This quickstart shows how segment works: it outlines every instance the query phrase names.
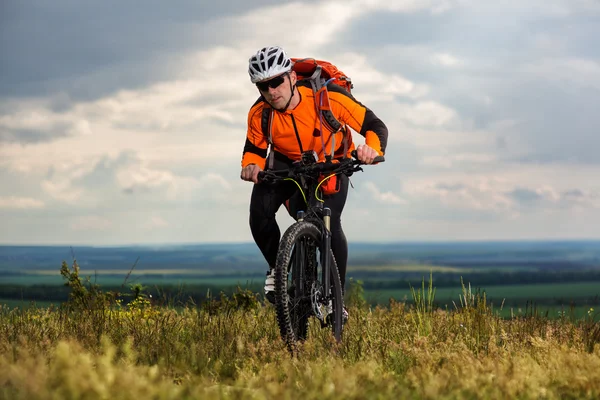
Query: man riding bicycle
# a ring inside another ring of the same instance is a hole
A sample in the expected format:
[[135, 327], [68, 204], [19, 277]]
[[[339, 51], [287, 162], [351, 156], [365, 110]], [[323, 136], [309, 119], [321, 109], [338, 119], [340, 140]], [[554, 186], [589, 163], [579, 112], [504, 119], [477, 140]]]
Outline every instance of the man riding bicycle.
[[[302, 81], [292, 69], [293, 62], [281, 47], [274, 46], [262, 48], [249, 59], [249, 73], [251, 82], [257, 86], [260, 96], [248, 113], [247, 138], [243, 149], [241, 179], [255, 183], [251, 196], [249, 222], [253, 237], [269, 266], [265, 286], [265, 297], [274, 304], [274, 270], [281, 233], [276, 220], [276, 213], [282, 204], [293, 197], [299, 188], [292, 182], [280, 182], [273, 185], [263, 184], [258, 181], [258, 173], [266, 168], [278, 170], [290, 168], [294, 162], [301, 159], [302, 153], [313, 150], [320, 161], [325, 159], [325, 146], [334, 146], [332, 153], [336, 159], [347, 157], [355, 149], [351, 135], [346, 135], [340, 130], [323, 129], [321, 138], [315, 136], [315, 122], [321, 117], [315, 105], [315, 94], [310, 85]], [[329, 84], [327, 88], [331, 112], [342, 125], [347, 125], [365, 137], [365, 143], [356, 147], [357, 159], [370, 165], [376, 156], [384, 154], [388, 134], [387, 127], [372, 111], [359, 102], [348, 92], [338, 85]], [[341, 215], [346, 201], [348, 189], [348, 176], [339, 175], [335, 190], [323, 196], [324, 206], [331, 208], [332, 250], [337, 263], [342, 285], [344, 288], [348, 253], [347, 242], [341, 224]], [[270, 118], [270, 131], [272, 147], [267, 168], [267, 152], [269, 141], [263, 130], [263, 110], [267, 107], [273, 108]]]

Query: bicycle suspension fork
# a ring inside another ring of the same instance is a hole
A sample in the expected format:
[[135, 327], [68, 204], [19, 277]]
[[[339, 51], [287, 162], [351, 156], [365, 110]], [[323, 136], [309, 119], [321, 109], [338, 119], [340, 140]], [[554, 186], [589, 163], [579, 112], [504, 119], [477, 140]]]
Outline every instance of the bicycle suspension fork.
[[325, 228], [322, 235], [322, 247], [323, 251], [321, 255], [322, 271], [323, 274], [322, 279], [324, 292], [323, 294], [326, 299], [330, 297], [331, 293], [331, 259], [330, 255], [331, 249], [331, 234], [330, 227], [331, 213], [331, 209], [327, 207], [323, 207], [323, 220]]

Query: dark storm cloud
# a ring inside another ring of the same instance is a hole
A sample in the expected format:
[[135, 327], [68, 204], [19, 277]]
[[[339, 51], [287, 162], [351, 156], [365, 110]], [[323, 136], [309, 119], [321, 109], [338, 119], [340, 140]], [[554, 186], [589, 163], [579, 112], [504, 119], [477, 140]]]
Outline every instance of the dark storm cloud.
[[[60, 91], [67, 91], [77, 98], [95, 98], [101, 94], [120, 88], [135, 88], [164, 73], [164, 64], [176, 59], [178, 53], [191, 49], [200, 49], [219, 44], [219, 32], [215, 31], [210, 35], [198, 35], [199, 28], [210, 20], [222, 16], [240, 14], [261, 6], [282, 3], [272, 0], [227, 0], [216, 2], [187, 0], [173, 3], [157, 0], [150, 0], [142, 3], [111, 0], [99, 2], [27, 0], [3, 2], [0, 7], [0, 92], [2, 97], [11, 97], [44, 94]], [[95, 79], [83, 79], [92, 75]]]

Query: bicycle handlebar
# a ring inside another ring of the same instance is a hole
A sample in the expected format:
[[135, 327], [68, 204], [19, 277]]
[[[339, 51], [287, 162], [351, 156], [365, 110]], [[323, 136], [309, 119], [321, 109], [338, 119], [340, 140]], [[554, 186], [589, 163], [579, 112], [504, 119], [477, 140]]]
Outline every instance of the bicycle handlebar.
[[359, 166], [366, 165], [372, 165], [386, 161], [385, 160], [384, 156], [376, 156], [372, 164], [366, 164], [357, 159], [357, 155], [356, 150], [353, 150], [351, 154], [353, 158], [345, 158], [336, 163], [330, 161], [328, 162], [320, 162], [303, 165], [296, 165], [289, 169], [260, 171], [258, 175], [258, 181], [272, 180], [301, 175], [314, 175], [322, 173], [348, 173], [350, 176], [354, 171], [362, 170]]

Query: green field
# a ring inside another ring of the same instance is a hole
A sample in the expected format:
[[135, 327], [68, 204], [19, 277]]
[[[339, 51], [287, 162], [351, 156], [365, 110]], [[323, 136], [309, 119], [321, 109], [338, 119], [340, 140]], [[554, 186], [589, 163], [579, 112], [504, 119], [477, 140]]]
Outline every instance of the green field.
[[[528, 302], [556, 306], [564, 305], [569, 306], [572, 301], [577, 305], [585, 304], [600, 304], [600, 282], [580, 282], [579, 283], [557, 284], [509, 285], [491, 286], [483, 288], [486, 294], [488, 303], [493, 303], [495, 308], [499, 308], [504, 300], [504, 307], [524, 307]], [[365, 291], [366, 298], [372, 303], [385, 303], [391, 298], [399, 301], [411, 299], [411, 292], [409, 288], [403, 290], [383, 290]], [[436, 288], [435, 301], [439, 307], [453, 307], [453, 302], [460, 305], [461, 287], [455, 288]], [[476, 292], [476, 288], [472, 288], [472, 292]]]
[[59, 306], [62, 302], [40, 301], [35, 301], [35, 302], [28, 300], [24, 300], [6, 299], [0, 298], [0, 305], [4, 305], [10, 308], [27, 308], [31, 307], [40, 308], [47, 308], [52, 305]]
[[[424, 277], [427, 282], [431, 274], [436, 289], [435, 300], [436, 307], [450, 309], [459, 304], [462, 292], [460, 280], [464, 273], [466, 286], [470, 282], [480, 282], [478, 286], [473, 285], [473, 291], [480, 287], [486, 294], [488, 303], [505, 316], [534, 305], [540, 310], [549, 310], [551, 315], [557, 315], [565, 309], [575, 308], [579, 316], [591, 306], [600, 306], [600, 283], [596, 272], [565, 272], [549, 271], [543, 274], [522, 270], [515, 273], [508, 272], [494, 273], [481, 268], [461, 269], [417, 264], [401, 266], [396, 264], [376, 266], [349, 266], [347, 282], [357, 276], [363, 277], [365, 297], [369, 303], [387, 305], [390, 298], [400, 301], [412, 302], [409, 279], [417, 289]], [[195, 302], [205, 301], [208, 290], [214, 296], [222, 290], [229, 294], [236, 286], [261, 292], [264, 276], [256, 272], [232, 271], [215, 275], [215, 271], [186, 269], [137, 269], [132, 272], [130, 268], [116, 269], [112, 268], [97, 272], [81, 269], [81, 277], [99, 285], [106, 290], [127, 293], [130, 285], [140, 283], [156, 297], [181, 303], [193, 298]], [[64, 281], [58, 270], [30, 270], [26, 274], [2, 276], [3, 289], [0, 284], [0, 298], [6, 298], [9, 306], [28, 306], [33, 298], [40, 307], [50, 304], [48, 300], [59, 301], [66, 300], [67, 294], [63, 287]], [[553, 279], [553, 282], [529, 282], [525, 284], [527, 278], [540, 279]], [[574, 282], [565, 281], [574, 277], [578, 278]], [[62, 292], [57, 292], [56, 287], [61, 287]], [[393, 274], [384, 276], [380, 273]]]
[[[119, 273], [103, 274], [96, 274], [82, 273], [82, 277], [89, 277], [91, 282], [107, 286], [114, 286], [127, 285], [135, 283], [141, 283], [144, 285], [191, 285], [196, 284], [222, 286], [245, 286], [250, 283], [262, 282], [264, 278], [253, 275], [230, 275], [208, 276], [205, 274], [160, 274], [156, 273], [149, 275], [133, 274], [126, 279], [127, 270]], [[44, 284], [55, 284], [59, 285], [64, 282], [63, 278], [57, 273], [48, 274], [48, 273], [41, 274], [32, 273], [30, 274], [4, 276], [1, 283], [6, 284], [13, 284], [26, 286]]]

